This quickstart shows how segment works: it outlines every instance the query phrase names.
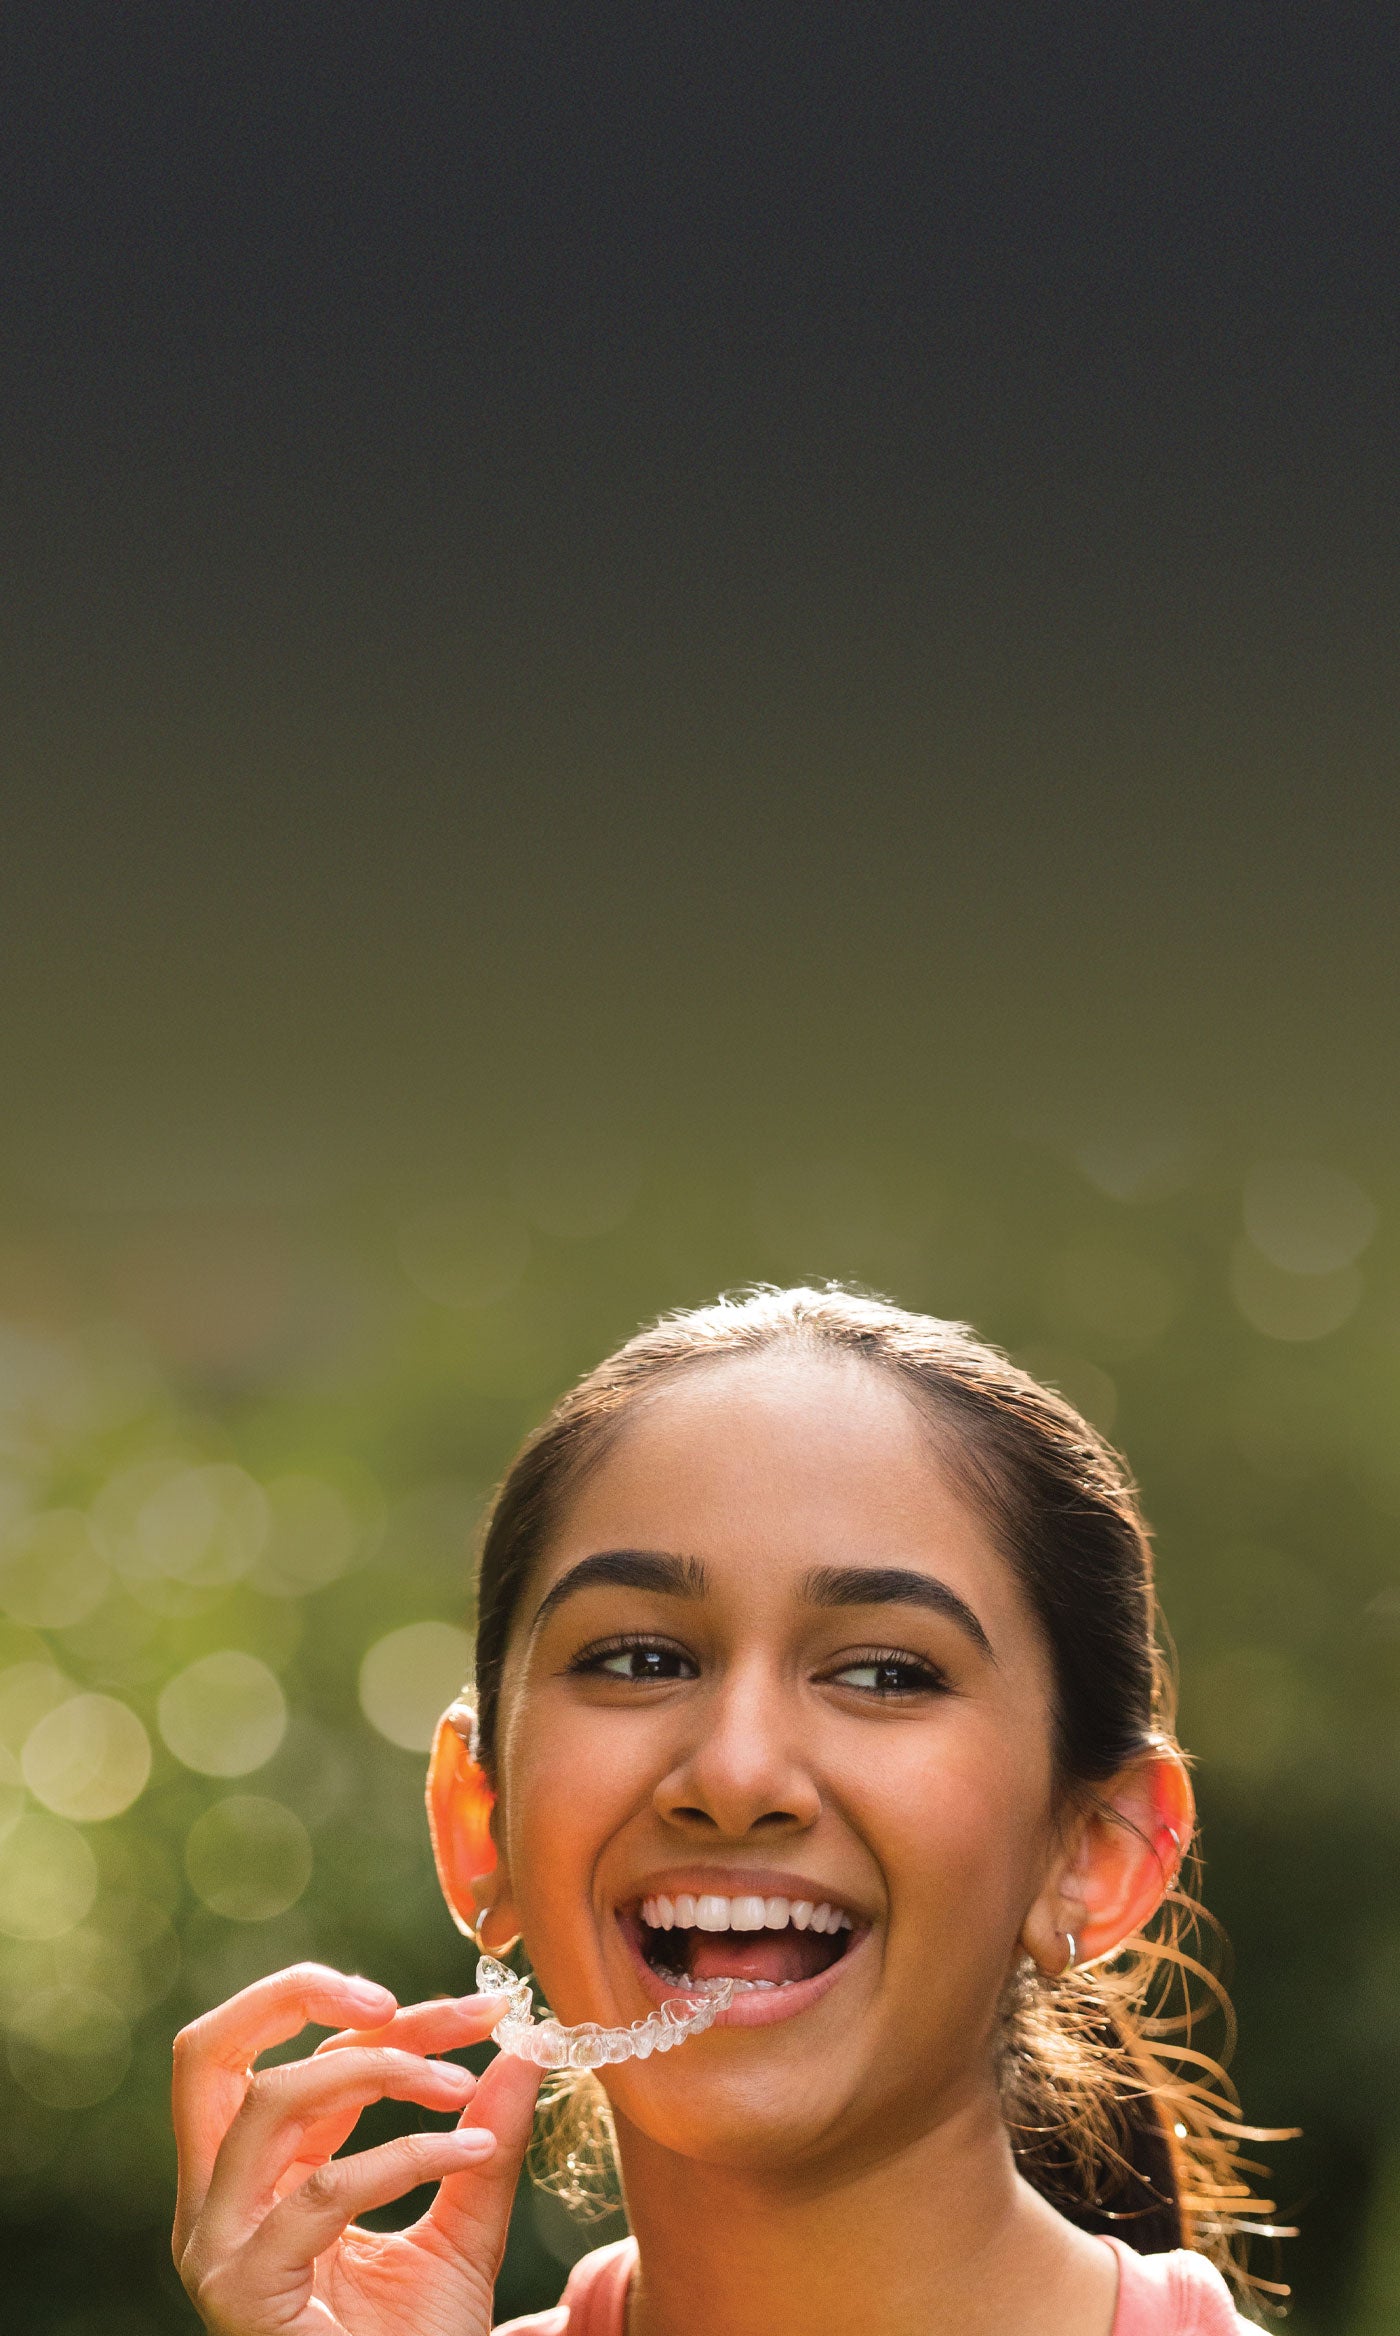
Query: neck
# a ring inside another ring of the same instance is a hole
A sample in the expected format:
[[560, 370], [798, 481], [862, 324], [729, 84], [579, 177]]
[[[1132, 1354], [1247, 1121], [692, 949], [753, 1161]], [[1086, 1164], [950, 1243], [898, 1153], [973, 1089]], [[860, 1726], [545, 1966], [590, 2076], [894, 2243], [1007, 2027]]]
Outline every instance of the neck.
[[700, 2163], [657, 2145], [619, 2118], [618, 2136], [629, 2218], [639, 2244], [640, 2264], [629, 2311], [628, 2336], [814, 2336], [814, 2331], [858, 2328], [866, 2336], [1111, 2336], [1117, 2269], [1109, 2250], [1066, 2223], [1019, 2176], [994, 2102], [967, 2103], [907, 2148], [874, 2164], [835, 2163], [794, 2178]]

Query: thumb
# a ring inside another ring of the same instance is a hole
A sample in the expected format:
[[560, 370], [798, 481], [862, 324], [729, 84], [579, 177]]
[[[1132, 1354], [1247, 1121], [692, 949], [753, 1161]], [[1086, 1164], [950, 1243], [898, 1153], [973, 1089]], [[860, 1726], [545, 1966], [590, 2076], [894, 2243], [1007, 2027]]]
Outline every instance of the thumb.
[[511, 2208], [532, 2129], [535, 2106], [544, 2070], [511, 2054], [499, 2053], [483, 2075], [461, 2123], [491, 2130], [497, 2137], [497, 2150], [480, 2166], [444, 2178], [423, 2221], [466, 2258], [493, 2278], [504, 2250]]

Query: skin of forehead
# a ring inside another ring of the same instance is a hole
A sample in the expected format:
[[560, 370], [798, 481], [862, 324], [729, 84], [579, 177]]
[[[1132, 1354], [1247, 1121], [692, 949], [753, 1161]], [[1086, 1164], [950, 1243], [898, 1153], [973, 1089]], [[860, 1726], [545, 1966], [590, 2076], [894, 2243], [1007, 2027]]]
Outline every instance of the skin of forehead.
[[[506, 1668], [506, 1698], [519, 1686], [528, 1623], [548, 1589], [580, 1557], [613, 1545], [659, 1548], [705, 1560], [719, 1606], [741, 1593], [747, 1615], [771, 1599], [786, 1602], [796, 1578], [814, 1564], [854, 1561], [924, 1565], [965, 1596], [1015, 1675], [1031, 1669], [1048, 1711], [1049, 1661], [1012, 1569], [938, 1451], [931, 1423], [894, 1380], [857, 1358], [767, 1352], [698, 1366], [644, 1398], [556, 1524], [518, 1611]], [[774, 1505], [777, 1477], [782, 1476], [782, 1508]]]

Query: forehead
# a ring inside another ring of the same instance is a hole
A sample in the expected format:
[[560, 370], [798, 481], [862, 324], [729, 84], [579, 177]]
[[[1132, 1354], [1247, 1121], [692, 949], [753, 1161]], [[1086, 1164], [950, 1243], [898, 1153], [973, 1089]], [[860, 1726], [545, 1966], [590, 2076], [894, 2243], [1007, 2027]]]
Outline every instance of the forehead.
[[694, 1367], [643, 1400], [557, 1522], [537, 1578], [540, 1591], [584, 1553], [614, 1547], [657, 1549], [701, 1557], [721, 1575], [727, 1561], [741, 1569], [747, 1592], [820, 1564], [867, 1562], [922, 1564], [954, 1582], [1008, 1607], [1018, 1601], [1010, 1569], [939, 1446], [941, 1434], [888, 1374], [854, 1358], [768, 1352]]

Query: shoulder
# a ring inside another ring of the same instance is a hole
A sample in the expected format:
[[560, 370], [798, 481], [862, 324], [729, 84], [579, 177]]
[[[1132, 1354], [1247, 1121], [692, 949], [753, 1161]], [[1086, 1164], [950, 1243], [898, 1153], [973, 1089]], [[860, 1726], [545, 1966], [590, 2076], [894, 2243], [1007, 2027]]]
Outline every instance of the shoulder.
[[636, 2241], [629, 2237], [586, 2255], [572, 2270], [559, 2304], [548, 2311], [499, 2323], [492, 2336], [624, 2336], [627, 2294], [637, 2257]]
[[1120, 2262], [1120, 2290], [1112, 2336], [1258, 2336], [1236, 2311], [1229, 2288], [1219, 2272], [1201, 2255], [1187, 2249], [1144, 2256], [1117, 2239], [1105, 2240], [1115, 2250]]

